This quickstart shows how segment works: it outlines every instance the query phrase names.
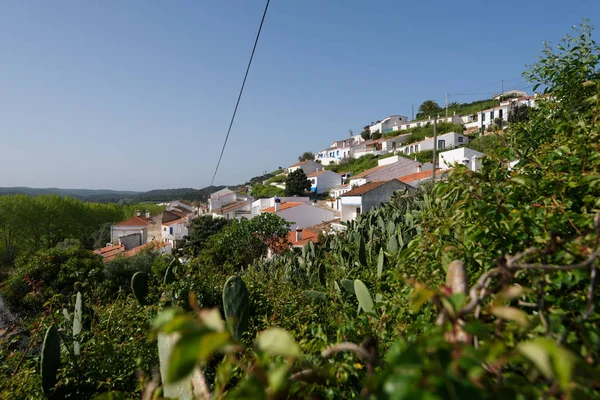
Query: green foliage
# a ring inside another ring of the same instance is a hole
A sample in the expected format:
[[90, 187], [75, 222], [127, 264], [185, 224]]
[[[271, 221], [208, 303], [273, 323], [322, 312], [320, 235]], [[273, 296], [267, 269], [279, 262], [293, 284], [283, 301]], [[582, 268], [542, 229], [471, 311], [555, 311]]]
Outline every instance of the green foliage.
[[60, 339], [56, 325], [52, 325], [48, 329], [45, 334], [40, 362], [40, 370], [43, 392], [48, 395], [52, 392], [57, 382], [57, 374], [61, 364], [60, 353]]
[[485, 135], [479, 135], [469, 141], [469, 143], [465, 146], [467, 147], [485, 154], [497, 154], [506, 149], [507, 147], [507, 143], [505, 139], [500, 135], [494, 134], [489, 134]]
[[231, 276], [225, 283], [223, 290], [223, 307], [228, 326], [234, 339], [240, 341], [243, 334], [248, 330], [249, 316], [249, 296], [248, 291], [244, 282], [239, 276]]
[[[433, 121], [422, 124], [422, 126], [410, 128], [402, 131], [402, 135], [409, 133], [411, 134], [407, 141], [408, 144], [413, 143], [424, 140], [427, 138], [432, 138], [434, 135], [434, 128]], [[462, 133], [464, 130], [464, 126], [445, 122], [438, 122], [437, 127], [437, 134], [440, 135], [447, 133], [453, 132]]]
[[419, 152], [410, 154], [410, 155], [403, 153], [399, 153], [397, 154], [401, 156], [412, 160], [416, 159], [418, 161], [422, 163], [428, 163], [433, 162], [433, 150], [426, 150]]
[[183, 250], [186, 255], [193, 257], [198, 256], [203, 249], [210, 237], [222, 231], [224, 227], [229, 224], [229, 220], [224, 218], [214, 217], [211, 215], [201, 215], [193, 221], [190, 234], [184, 238], [183, 245]]
[[331, 165], [324, 168], [336, 172], [350, 172], [355, 175], [365, 170], [373, 168], [377, 166], [378, 157], [373, 155], [367, 155], [357, 158], [352, 158], [346, 159], [342, 161], [336, 165]]
[[304, 152], [303, 154], [298, 157], [298, 161], [300, 162], [308, 160], [314, 160], [315, 158], [315, 157], [314, 153], [310, 152]]
[[432, 100], [425, 100], [419, 107], [417, 115], [417, 118], [425, 116], [429, 116], [434, 117], [438, 115], [442, 111], [438, 103]]
[[271, 185], [256, 184], [252, 186], [252, 196], [255, 198], [268, 198], [272, 197], [283, 196], [285, 192], [284, 189]]
[[305, 194], [310, 189], [311, 185], [310, 181], [308, 180], [304, 171], [300, 167], [298, 169], [288, 174], [288, 176], [285, 183], [286, 187], [284, 191], [286, 196], [300, 196]]
[[[269, 178], [266, 182], [267, 185], [273, 183], [282, 183], [286, 181], [287, 177], [286, 175], [282, 174], [278, 175], [276, 175], [271, 178]], [[312, 158], [311, 159], [312, 161]]]
[[64, 299], [71, 296], [74, 290], [80, 288], [84, 290], [99, 285], [103, 280], [103, 264], [100, 257], [89, 251], [76, 248], [69, 248], [65, 250], [55, 249], [39, 252], [18, 259], [14, 269], [10, 273], [9, 277], [2, 288], [0, 288], [0, 294], [12, 311], [21, 314], [34, 314], [42, 311], [44, 303], [51, 298]]

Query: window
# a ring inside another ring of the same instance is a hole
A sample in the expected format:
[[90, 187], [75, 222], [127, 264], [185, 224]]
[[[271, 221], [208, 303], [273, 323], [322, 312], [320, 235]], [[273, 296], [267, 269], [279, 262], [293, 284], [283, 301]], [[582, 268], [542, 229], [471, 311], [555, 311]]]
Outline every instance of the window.
[[438, 140], [438, 149], [444, 149], [445, 147], [445, 140]]
[[502, 119], [503, 117], [503, 111], [501, 108], [499, 111], [499, 118]]
[[163, 230], [164, 231], [166, 232], [167, 231], [167, 227], [164, 227]]
[[361, 207], [356, 207], [356, 214], [357, 216], [360, 215], [361, 211]]
[[458, 142], [461, 143], [463, 142], [463, 137], [458, 137]]
[[173, 232], [173, 227], [170, 227], [169, 230], [169, 234], [171, 234], [172, 236]]
[[482, 113], [482, 122], [485, 121], [486, 117], [485, 119], [485, 113]]
[[494, 111], [491, 111], [490, 114], [490, 121], [493, 122], [494, 120]]

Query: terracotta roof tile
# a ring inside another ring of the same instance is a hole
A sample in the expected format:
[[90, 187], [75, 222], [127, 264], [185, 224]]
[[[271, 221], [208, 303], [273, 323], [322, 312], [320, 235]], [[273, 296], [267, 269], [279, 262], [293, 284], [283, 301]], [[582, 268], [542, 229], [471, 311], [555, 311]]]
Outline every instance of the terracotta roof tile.
[[302, 238], [300, 241], [296, 241], [296, 231], [294, 230], [290, 231], [288, 235], [288, 241], [294, 246], [303, 246], [307, 245], [309, 241], [316, 243], [318, 242], [318, 238], [319, 234], [307, 229], [303, 229], [302, 234]]
[[240, 202], [232, 203], [221, 208], [214, 210], [213, 209], [213, 213], [226, 213], [241, 207], [245, 205], [249, 205], [250, 203], [246, 201], [242, 201]]
[[113, 225], [116, 226], [147, 226], [148, 222], [146, 218], [141, 216], [140, 217], [136, 216], [133, 216], [133, 217], [117, 223]]
[[307, 178], [310, 178], [318, 176], [328, 171], [329, 170], [320, 170], [322, 171], [318, 171], [307, 174]]
[[351, 196], [359, 196], [376, 188], [386, 183], [388, 181], [372, 181], [360, 186], [353, 189], [341, 195], [342, 197]]
[[171, 221], [161, 223], [166, 226], [176, 223], [185, 223], [185, 220], [182, 218], [174, 220]]
[[[414, 173], [397, 178], [397, 180], [398, 180], [404, 183], [407, 183], [424, 179], [431, 177], [433, 174], [433, 170], [426, 170], [420, 172]], [[437, 172], [439, 173], [440, 170], [438, 168]]]
[[312, 160], [303, 160], [305, 161], [301, 161], [295, 164], [288, 167], [289, 168], [291, 168], [299, 166], [304, 164], [310, 161], [314, 161]]
[[[288, 209], [304, 204], [306, 204], [302, 202], [287, 202], [280, 205], [280, 211]], [[268, 207], [261, 210], [261, 212], [268, 212], [272, 213], [276, 211], [275, 210], [274, 206], [272, 207]]]

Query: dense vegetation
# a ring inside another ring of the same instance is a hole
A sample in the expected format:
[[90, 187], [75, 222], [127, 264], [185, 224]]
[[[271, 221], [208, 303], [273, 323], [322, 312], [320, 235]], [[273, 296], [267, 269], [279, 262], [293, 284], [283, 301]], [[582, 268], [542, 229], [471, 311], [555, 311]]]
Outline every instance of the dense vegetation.
[[[599, 398], [600, 316], [597, 309], [597, 272], [600, 256], [600, 78], [598, 71], [600, 49], [591, 38], [591, 29], [585, 23], [573, 38], [567, 37], [557, 50], [548, 48], [526, 76], [532, 83], [542, 83], [553, 97], [539, 102], [527, 121], [512, 124], [501, 145], [484, 160], [480, 173], [457, 167], [445, 180], [415, 193], [398, 193], [387, 205], [362, 215], [341, 234], [321, 236], [319, 244], [288, 252], [284, 237], [287, 225], [272, 215], [263, 219], [221, 224], [203, 219], [201, 233], [187, 246], [194, 256], [186, 265], [160, 257], [126, 270], [141, 269], [137, 275], [112, 278], [100, 264], [71, 248], [18, 264], [6, 288], [22, 288], [18, 278], [40, 270], [41, 280], [26, 281], [27, 290], [5, 289], [3, 296], [22, 299], [23, 306], [34, 313], [0, 350], [0, 398], [42, 398], [42, 386], [53, 398], [138, 398], [186, 393], [197, 398], [285, 398], [460, 399]], [[84, 315], [81, 333], [76, 332], [70, 309]], [[47, 331], [43, 359], [39, 357], [43, 333]], [[39, 265], [48, 265], [57, 275], [49, 276]], [[268, 249], [281, 255], [265, 260]]]
[[[501, 100], [493, 100], [479, 100], [467, 103], [461, 103], [453, 102], [448, 104], [448, 116], [457, 115], [468, 115], [477, 113], [487, 109], [499, 106]], [[439, 116], [446, 116], [446, 109], [444, 107], [437, 110], [436, 114], [432, 113], [422, 112], [417, 113], [415, 120], [425, 120], [430, 117]]]

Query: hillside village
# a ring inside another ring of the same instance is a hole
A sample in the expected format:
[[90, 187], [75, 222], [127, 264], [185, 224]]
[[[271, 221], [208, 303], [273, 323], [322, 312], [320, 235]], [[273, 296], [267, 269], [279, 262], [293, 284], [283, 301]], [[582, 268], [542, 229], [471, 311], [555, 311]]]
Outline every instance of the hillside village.
[[[440, 179], [458, 163], [478, 172], [485, 154], [469, 147], [469, 142], [474, 138], [487, 132], [501, 132], [519, 108], [535, 107], [537, 95], [529, 96], [525, 92], [513, 91], [498, 99], [498, 105], [472, 114], [430, 115], [411, 121], [405, 115], [392, 115], [367, 125], [361, 135], [351, 135], [348, 139], [335, 140], [326, 148], [313, 153], [315, 159], [304, 159], [280, 170], [259, 184], [276, 189], [279, 195], [267, 196], [253, 195], [253, 185], [221, 189], [212, 193], [206, 203], [196, 204], [179, 199], [164, 203], [165, 210], [155, 215], [140, 210], [130, 218], [111, 226], [111, 242], [96, 251], [106, 263], [118, 256], [130, 257], [145, 249], [152, 249], [169, 254], [180, 247], [184, 239], [193, 229], [193, 222], [198, 216], [206, 215], [231, 220], [250, 219], [265, 213], [272, 213], [290, 223], [289, 244], [296, 248], [318, 240], [319, 234], [344, 230], [346, 225], [362, 214], [389, 201], [395, 194], [415, 191], [424, 182]], [[291, 174], [299, 174], [308, 181], [306, 193], [285, 196], [286, 181]], [[454, 130], [438, 134], [436, 138], [426, 136], [420, 140], [415, 140], [414, 129], [434, 125]], [[344, 171], [339, 168], [364, 157], [375, 163], [373, 167]]]

